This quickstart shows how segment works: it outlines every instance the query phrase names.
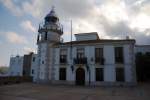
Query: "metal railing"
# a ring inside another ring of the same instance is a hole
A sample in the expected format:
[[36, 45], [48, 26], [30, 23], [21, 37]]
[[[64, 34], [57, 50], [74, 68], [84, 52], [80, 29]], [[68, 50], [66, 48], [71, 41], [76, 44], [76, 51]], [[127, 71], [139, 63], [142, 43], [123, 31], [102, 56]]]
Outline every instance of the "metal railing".
[[74, 58], [74, 64], [87, 64], [87, 58], [85, 57], [81, 58]]
[[105, 61], [106, 60], [102, 57], [96, 57], [95, 59], [95, 63], [99, 63], [98, 64], [104, 65]]
[[60, 63], [62, 64], [66, 64], [67, 63], [67, 59], [65, 58], [61, 59], [63, 58], [60, 58]]

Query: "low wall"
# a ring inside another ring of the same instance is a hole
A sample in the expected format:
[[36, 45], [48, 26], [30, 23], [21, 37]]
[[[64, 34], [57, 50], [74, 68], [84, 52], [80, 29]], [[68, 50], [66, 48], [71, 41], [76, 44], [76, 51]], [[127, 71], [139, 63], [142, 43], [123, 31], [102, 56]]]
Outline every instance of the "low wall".
[[[109, 87], [107, 86], [113, 87], [111, 86], [116, 86], [119, 87], [117, 86], [122, 87], [130, 87], [131, 86], [132, 87], [137, 85], [137, 83], [135, 82], [90, 82], [90, 85], [88, 81], [86, 81], [84, 86], [102, 86], [106, 87], [104, 86]], [[47, 81], [43, 80], [36, 80], [35, 84], [36, 83], [42, 84], [46, 84], [61, 85], [76, 85], [75, 81], [65, 81], [57, 80], [49, 81], [45, 80]]]
[[12, 84], [24, 82], [32, 82], [32, 77], [24, 76], [1, 76], [0, 79], [0, 85]]

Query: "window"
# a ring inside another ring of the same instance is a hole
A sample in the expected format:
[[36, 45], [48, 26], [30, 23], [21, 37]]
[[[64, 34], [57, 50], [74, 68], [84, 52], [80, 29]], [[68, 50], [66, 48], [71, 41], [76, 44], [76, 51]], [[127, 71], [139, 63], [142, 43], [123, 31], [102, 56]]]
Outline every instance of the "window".
[[26, 75], [26, 71], [24, 69], [23, 72], [23, 76]]
[[124, 81], [125, 80], [124, 77], [124, 68], [116, 68], [116, 81]]
[[45, 40], [47, 40], [47, 32], [45, 32]]
[[103, 50], [103, 48], [95, 48], [95, 63], [101, 63], [99, 64], [104, 65]]
[[87, 64], [87, 59], [84, 55], [84, 48], [78, 48], [77, 51], [77, 58], [74, 59], [74, 63], [77, 64]]
[[34, 62], [35, 61], [35, 57], [33, 57], [32, 61]]
[[42, 61], [42, 64], [44, 64], [44, 61]]
[[123, 56], [123, 47], [115, 47], [115, 62], [118, 63], [123, 63], [123, 59], [124, 61]]
[[95, 72], [96, 76], [95, 74], [96, 78], [96, 81], [103, 81], [104, 80], [103, 76], [104, 77], [103, 73], [104, 75], [103, 68], [96, 68], [96, 74]]
[[67, 49], [61, 49], [60, 52], [60, 63], [67, 63]]
[[84, 58], [84, 49], [83, 48], [79, 48], [78, 50], [77, 48], [77, 58], [80, 58], [78, 59], [83, 58]]
[[32, 74], [34, 74], [34, 70], [32, 68]]
[[66, 68], [60, 68], [59, 71], [59, 80], [66, 80]]

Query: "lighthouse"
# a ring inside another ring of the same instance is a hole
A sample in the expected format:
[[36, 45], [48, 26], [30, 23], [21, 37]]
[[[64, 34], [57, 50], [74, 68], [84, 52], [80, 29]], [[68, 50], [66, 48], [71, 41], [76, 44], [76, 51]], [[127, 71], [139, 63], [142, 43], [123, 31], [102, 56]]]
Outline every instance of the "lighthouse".
[[45, 82], [53, 80], [54, 76], [53, 70], [54, 70], [53, 66], [52, 66], [54, 61], [53, 57], [52, 57], [54, 53], [52, 52], [54, 52], [53, 47], [52, 49], [53, 44], [61, 42], [60, 41], [61, 36], [63, 33], [63, 28], [61, 24], [59, 23], [59, 19], [56, 13], [55, 12], [54, 6], [49, 13], [45, 16], [44, 23], [39, 25], [37, 41], [38, 49], [38, 62], [37, 66], [38, 64], [37, 80], [40, 82]]

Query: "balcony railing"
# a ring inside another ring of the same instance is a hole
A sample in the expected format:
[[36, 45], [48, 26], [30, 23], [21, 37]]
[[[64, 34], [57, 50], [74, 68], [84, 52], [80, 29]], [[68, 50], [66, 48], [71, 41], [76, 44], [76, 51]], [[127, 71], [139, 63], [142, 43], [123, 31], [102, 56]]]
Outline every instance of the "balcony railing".
[[103, 65], [104, 65], [105, 59], [102, 57], [96, 57], [95, 59], [95, 63], [97, 63]]
[[50, 30], [58, 33], [62, 35], [63, 33], [63, 27], [60, 23], [54, 24], [52, 25], [54, 26], [50, 25], [47, 27], [46, 28], [44, 23], [42, 23], [40, 24], [39, 25], [38, 33], [39, 31], [40, 33], [44, 31], [47, 32], [45, 31]]
[[67, 63], [67, 59], [63, 58], [64, 59], [60, 58], [60, 63], [62, 64], [66, 64]]
[[123, 57], [115, 57], [115, 62], [118, 63], [123, 64], [124, 62], [124, 61]]
[[85, 57], [81, 58], [74, 58], [74, 64], [87, 64], [87, 58]]

